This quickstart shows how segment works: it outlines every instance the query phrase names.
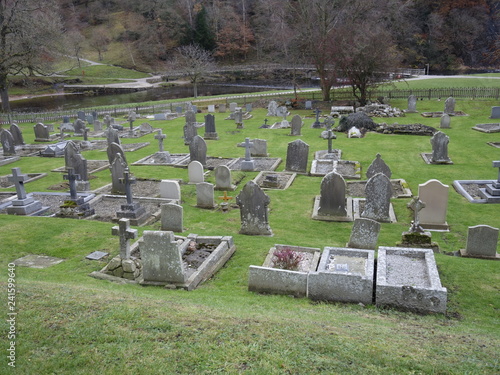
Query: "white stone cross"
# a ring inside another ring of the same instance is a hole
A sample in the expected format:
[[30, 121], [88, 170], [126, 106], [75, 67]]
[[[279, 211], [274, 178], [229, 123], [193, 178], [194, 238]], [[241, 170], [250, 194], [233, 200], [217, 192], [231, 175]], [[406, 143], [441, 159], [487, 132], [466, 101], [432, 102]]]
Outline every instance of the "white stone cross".
[[8, 178], [10, 182], [11, 180], [15, 185], [17, 196], [19, 200], [26, 199], [27, 196], [25, 191], [24, 182], [29, 179], [28, 175], [24, 174], [21, 174], [20, 167], [15, 167], [17, 168], [12, 168], [12, 176]]
[[159, 151], [162, 152], [164, 151], [163, 143], [166, 136], [165, 134], [162, 134], [162, 130], [160, 128], [158, 131], [158, 134], [153, 137], [158, 140], [159, 147]]
[[250, 161], [251, 159], [251, 152], [250, 150], [252, 146], [253, 148], [254, 143], [249, 141], [251, 140], [248, 137], [247, 139], [246, 137], [244, 146], [245, 148], [245, 161]]
[[424, 231], [419, 222], [419, 211], [426, 207], [426, 204], [422, 201], [420, 200], [418, 196], [417, 196], [412, 199], [412, 201], [406, 206], [408, 207], [414, 211], [414, 219], [412, 225], [410, 229], [411, 232], [422, 232]]
[[129, 219], [123, 218], [119, 220], [119, 225], [112, 227], [112, 235], [119, 236], [120, 240], [120, 256], [122, 260], [129, 259], [130, 257], [130, 240], [137, 238], [138, 234], [137, 229], [130, 229], [130, 223]]

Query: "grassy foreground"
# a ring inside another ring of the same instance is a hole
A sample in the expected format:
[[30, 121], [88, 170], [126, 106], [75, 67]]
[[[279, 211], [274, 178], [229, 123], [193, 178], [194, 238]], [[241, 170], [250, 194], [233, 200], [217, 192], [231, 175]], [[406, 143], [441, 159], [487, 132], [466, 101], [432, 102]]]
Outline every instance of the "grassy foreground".
[[[432, 233], [442, 250], [436, 257], [442, 283], [448, 290], [448, 314], [426, 316], [354, 304], [320, 303], [283, 296], [261, 295], [247, 291], [248, 265], [261, 265], [268, 250], [275, 243], [316, 247], [343, 246], [348, 240], [352, 224], [311, 221], [313, 197], [319, 194], [321, 177], [298, 176], [288, 190], [267, 192], [271, 199], [269, 221], [275, 237], [258, 237], [239, 235], [240, 220], [237, 208], [226, 214], [196, 208], [195, 187], [182, 184], [185, 234], [234, 236], [237, 249], [230, 261], [210, 280], [193, 292], [167, 290], [162, 288], [115, 284], [90, 278], [88, 274], [105, 264], [84, 260], [85, 256], [98, 249], [118, 254], [118, 238], [111, 236], [111, 223], [61, 219], [0, 216], [0, 283], [4, 291], [1, 297], [3, 353], [8, 350], [7, 295], [7, 264], [29, 253], [65, 258], [64, 262], [46, 269], [16, 268], [16, 369], [11, 369], [5, 355], [0, 362], [0, 373], [43, 374], [214, 374], [218, 373], [279, 374], [491, 374], [500, 372], [498, 349], [500, 345], [500, 262], [452, 257], [444, 254], [464, 247], [468, 226], [483, 224], [500, 227], [500, 205], [472, 205], [452, 189], [451, 184], [456, 179], [494, 179], [498, 172], [491, 167], [491, 160], [500, 160], [500, 151], [485, 142], [500, 142], [500, 134], [487, 134], [470, 130], [477, 123], [492, 122], [488, 118], [493, 101], [457, 101], [457, 108], [470, 116], [452, 119], [451, 128], [444, 131], [450, 136], [449, 155], [455, 164], [446, 166], [426, 165], [419, 154], [431, 151], [429, 137], [385, 135], [370, 133], [363, 139], [349, 139], [338, 133], [334, 146], [343, 150], [343, 159], [361, 162], [363, 175], [378, 151], [391, 168], [394, 178], [404, 178], [416, 196], [419, 185], [433, 177], [450, 186], [448, 214], [450, 233]], [[284, 159], [277, 171], [284, 170], [287, 143], [294, 140], [289, 129], [275, 130], [257, 129], [264, 121], [266, 110], [257, 109], [239, 132], [233, 121], [225, 121], [226, 114], [215, 114], [220, 141], [207, 141], [209, 156], [241, 157], [245, 151], [235, 145], [246, 137], [267, 139], [269, 156]], [[20, 167], [23, 173], [47, 172], [48, 176], [26, 185], [27, 191], [50, 191], [48, 187], [62, 183], [62, 174], [48, 171], [64, 165], [64, 159], [23, 158], [16, 163], [0, 167], [0, 175], [9, 174], [12, 167]], [[398, 223], [382, 224], [379, 245], [393, 246], [410, 225], [411, 213], [406, 207], [408, 199], [393, 200]], [[182, 141], [183, 120], [150, 122], [167, 134], [164, 148], [172, 153], [188, 153]], [[135, 177], [160, 179], [179, 178], [187, 182], [187, 170], [167, 167], [130, 167]], [[310, 161], [314, 151], [326, 149], [326, 142], [319, 137], [320, 130], [310, 128], [314, 118], [307, 118], [300, 138], [310, 145]], [[130, 164], [158, 150], [152, 134], [137, 140], [122, 140], [127, 143], [150, 141], [149, 146], [126, 155]], [[425, 119], [417, 113], [388, 122], [419, 123], [439, 127], [439, 119]], [[419, 101], [416, 108], [421, 112], [443, 110], [444, 102]], [[90, 181], [93, 190], [110, 182], [109, 171], [101, 171]], [[22, 124], [25, 142], [33, 143], [32, 124]], [[83, 153], [87, 160], [106, 159], [105, 152], [93, 151]], [[258, 173], [247, 173], [233, 196]], [[391, 105], [406, 109], [406, 101], [394, 101]], [[292, 114], [310, 115], [310, 111], [297, 111]], [[138, 230], [159, 229], [159, 224]], [[211, 174], [206, 180], [215, 182]]]

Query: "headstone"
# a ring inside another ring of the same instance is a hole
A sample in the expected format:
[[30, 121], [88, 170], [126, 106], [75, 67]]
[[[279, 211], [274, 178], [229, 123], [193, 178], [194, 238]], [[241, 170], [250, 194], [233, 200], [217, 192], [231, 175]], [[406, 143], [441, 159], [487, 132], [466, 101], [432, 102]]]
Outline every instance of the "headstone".
[[491, 162], [494, 168], [498, 168], [498, 177], [496, 181], [494, 179], [491, 183], [487, 183], [485, 188], [480, 188], [480, 196], [486, 199], [487, 203], [500, 203], [500, 160]]
[[164, 147], [163, 142], [164, 144], [164, 140], [166, 137], [166, 135], [162, 133], [162, 131], [163, 130], [159, 129], [154, 137], [154, 138], [158, 140], [159, 153], [160, 152], [164, 152]]
[[312, 108], [312, 101], [309, 100], [305, 102], [305, 109], [307, 110], [311, 110]]
[[[66, 146], [64, 154], [65, 158], [65, 163], [66, 169], [72, 168], [75, 174], [79, 175], [78, 180], [83, 181], [88, 181], [88, 176], [87, 161], [80, 153], [77, 147], [73, 141], [69, 141]], [[79, 191], [80, 190], [87, 190], [80, 187]]]
[[185, 114], [185, 119], [186, 123], [196, 124], [194, 123], [198, 122], [196, 120], [196, 115], [194, 111], [190, 110], [187, 110]]
[[409, 113], [414, 113], [419, 112], [416, 110], [417, 98], [415, 95], [410, 95], [408, 98], [408, 109], [405, 111]]
[[88, 124], [93, 125], [95, 120], [93, 115], [91, 114], [86, 116], [86, 120]]
[[268, 218], [268, 206], [271, 200], [254, 181], [249, 181], [236, 198], [236, 202], [240, 208], [241, 225], [240, 234], [255, 235], [272, 235], [272, 231], [269, 225]]
[[268, 156], [267, 149], [267, 140], [263, 139], [254, 139], [250, 142], [252, 143], [252, 147], [250, 148], [250, 152], [252, 157], [266, 157]]
[[218, 139], [218, 135], [216, 130], [215, 121], [215, 116], [210, 114], [209, 114], [205, 116], [205, 131], [204, 138], [207, 139], [217, 140]]
[[500, 106], [493, 106], [491, 109], [491, 114], [490, 118], [493, 119], [500, 119]]
[[392, 173], [390, 169], [383, 159], [382, 159], [380, 154], [377, 154], [375, 159], [372, 162], [368, 168], [366, 174], [367, 179], [369, 179], [378, 173], [381, 173], [385, 175], [390, 179], [392, 175]]
[[147, 123], [142, 123], [139, 127], [139, 132], [148, 134], [153, 132], [154, 129], [153, 128], [150, 124], [146, 122]]
[[100, 121], [96, 120], [95, 120], [93, 124], [93, 128], [94, 132], [98, 132], [102, 131], [102, 123]]
[[255, 164], [251, 157], [251, 153], [250, 149], [253, 145], [249, 138], [246, 138], [245, 143], [245, 158], [242, 162], [241, 165], [241, 170], [244, 171], [251, 171], [255, 169]]
[[167, 118], [166, 114], [164, 113], [160, 113], [158, 114], [154, 114], [154, 120], [157, 121], [166, 120]]
[[410, 233], [423, 233], [424, 231], [420, 224], [420, 211], [427, 206], [426, 205], [418, 196], [415, 196], [406, 206], [412, 210], [414, 214], [414, 218], [412, 222], [411, 226], [409, 230]]
[[85, 121], [86, 118], [85, 113], [84, 111], [78, 111], [77, 114], [78, 119], [82, 119], [80, 120]]
[[390, 179], [382, 173], [378, 173], [367, 181], [365, 188], [365, 193], [366, 197], [364, 209], [360, 217], [372, 219], [378, 221], [389, 222], [391, 221], [390, 210], [390, 201], [393, 191]]
[[277, 116], [277, 112], [278, 106], [277, 102], [273, 101], [271, 101], [268, 106], [268, 111], [267, 116]]
[[75, 134], [76, 135], [83, 135], [83, 134], [85, 127], [85, 122], [82, 120], [81, 119], [77, 119], [74, 124]]
[[301, 173], [307, 173], [308, 161], [309, 149], [309, 145], [301, 140], [299, 139], [292, 142], [288, 143], [286, 163], [286, 171]]
[[420, 211], [420, 224], [424, 229], [447, 230], [448, 226], [446, 219], [447, 214], [448, 198], [449, 186], [443, 184], [439, 181], [435, 179], [431, 179], [423, 184], [419, 184], [418, 195], [420, 199], [427, 205]]
[[276, 114], [277, 112], [277, 116], [282, 117], [285, 121], [288, 114], [288, 110], [286, 106], [279, 106], [277, 109]]
[[215, 168], [215, 176], [216, 184], [215, 188], [218, 190], [233, 190], [234, 186], [232, 184], [231, 170], [226, 166], [225, 165], [221, 165]]
[[348, 131], [348, 138], [362, 138], [362, 134], [360, 130], [355, 126], [352, 126]]
[[476, 225], [468, 228], [468, 234], [467, 238], [466, 249], [461, 251], [462, 256], [485, 258], [500, 258], [500, 255], [496, 252], [499, 236], [499, 229], [486, 225]]
[[68, 181], [69, 182], [70, 196], [71, 200], [75, 201], [79, 200], [78, 199], [76, 184], [76, 180], [80, 179], [80, 175], [74, 173], [73, 168], [68, 168], [67, 170], [67, 174], [63, 175], [63, 179]]
[[117, 218], [128, 218], [133, 219], [132, 224], [135, 222], [139, 225], [139, 223], [146, 215], [145, 209], [141, 206], [139, 202], [134, 202], [133, 199], [132, 184], [136, 184], [136, 179], [131, 177], [129, 170], [127, 169], [120, 180], [125, 186], [126, 204], [121, 204], [121, 210], [116, 212]]
[[191, 105], [190, 110], [194, 112], [195, 113], [199, 112], [198, 111], [198, 109], [196, 105]]
[[110, 128], [112, 123], [113, 123], [113, 120], [110, 115], [105, 115], [104, 120], [104, 122], [107, 128]]
[[317, 108], [316, 110], [315, 108], [315, 120], [311, 127], [314, 128], [321, 128], [322, 126], [321, 122], [319, 120], [320, 113], [323, 112]]
[[92, 111], [91, 114], [93, 118], [94, 122], [98, 120], [98, 112], [96, 111]]
[[6, 156], [14, 155], [16, 154], [14, 138], [9, 130], [2, 130], [0, 134], [0, 141], [2, 145], [3, 151], [3, 155]]
[[450, 97], [446, 99], [445, 104], [444, 113], [453, 115], [455, 112], [455, 108], [456, 100], [452, 97]]
[[127, 169], [127, 165], [123, 158], [121, 153], [117, 153], [114, 158], [113, 162], [111, 164], [110, 168], [111, 172], [112, 188], [112, 194], [125, 194], [125, 186], [122, 180], [121, 180], [124, 174]]
[[29, 176], [25, 174], [21, 174], [20, 168], [11, 168], [12, 176], [7, 179], [14, 183], [17, 195], [17, 199], [12, 201], [12, 205], [7, 208], [7, 213], [13, 215], [28, 215], [33, 213], [42, 209], [42, 205], [40, 201], [35, 201], [33, 197], [28, 197], [25, 190], [24, 182], [29, 179]]
[[298, 115], [294, 115], [291, 121], [291, 135], [294, 136], [300, 136], [301, 134], [302, 122], [302, 118]]
[[119, 136], [118, 130], [115, 129], [111, 127], [108, 127], [105, 132], [105, 133], [107, 140], [108, 145], [112, 144], [110, 143], [115, 143], [119, 145], [121, 144], [121, 142]]
[[229, 104], [229, 108], [230, 112], [235, 112], [238, 105], [236, 102], [232, 102], [230, 103]]
[[180, 186], [178, 181], [174, 180], [161, 180], [159, 190], [160, 188], [160, 197], [165, 199], [169, 199], [176, 200], [180, 202], [181, 200], [181, 191]]
[[46, 126], [41, 123], [37, 123], [34, 127], [35, 139], [35, 141], [43, 142], [50, 141], [50, 137], [49, 132]]
[[63, 124], [68, 124], [70, 123], [70, 119], [69, 116], [63, 116]]
[[115, 158], [117, 154], [121, 154], [123, 161], [128, 165], [127, 160], [125, 154], [121, 145], [113, 142], [107, 147], [107, 154], [109, 163], [111, 164]]
[[347, 216], [346, 199], [346, 185], [345, 181], [341, 175], [335, 172], [330, 172], [322, 179], [321, 186], [320, 202], [319, 203], [318, 215], [325, 216], [341, 216], [339, 217]]
[[431, 159], [432, 163], [448, 163], [451, 161], [448, 155], [448, 148], [449, 138], [446, 134], [441, 132], [436, 132], [430, 141], [432, 146], [432, 157]]
[[226, 104], [219, 104], [219, 113], [225, 113], [226, 111]]
[[207, 110], [209, 113], [214, 113], [215, 111], [215, 105], [208, 105]]
[[65, 132], [74, 132], [75, 130], [74, 125], [70, 123], [64, 123], [60, 125], [60, 133], [63, 134]]
[[190, 154], [190, 160], [193, 161], [198, 161], [204, 166], [206, 165], [207, 161], [207, 146], [205, 141], [201, 136], [197, 135], [192, 139], [192, 140], [189, 146]]
[[169, 231], [144, 231], [143, 235], [144, 243], [141, 249], [141, 258], [143, 266], [143, 278], [145, 283], [184, 283], [186, 279], [182, 257], [180, 250], [174, 236], [173, 232]]
[[327, 129], [326, 131], [322, 132], [321, 137], [327, 140], [328, 144], [328, 148], [327, 155], [323, 156], [323, 158], [334, 158], [337, 156], [333, 153], [332, 140], [336, 139], [336, 135], [333, 133], [332, 128], [334, 122], [333, 118], [329, 117], [326, 121], [326, 125]]
[[196, 184], [197, 200], [197, 207], [204, 208], [210, 208], [210, 209], [215, 207], [214, 194], [214, 184], [203, 182]]
[[188, 169], [189, 183], [191, 184], [195, 184], [199, 183], [204, 182], [204, 174], [203, 165], [198, 161], [191, 161], [188, 165]]
[[176, 109], [176, 113], [178, 114], [182, 114], [183, 112], [183, 107], [181, 106], [177, 106]]
[[17, 124], [11, 124], [9, 129], [11, 134], [12, 134], [14, 141], [14, 145], [25, 145], [24, 140], [22, 135], [22, 131], [20, 129]]
[[354, 222], [349, 241], [347, 245], [348, 248], [369, 249], [375, 250], [377, 244], [380, 228], [380, 223], [374, 220], [366, 218], [358, 218], [354, 220]]
[[251, 103], [247, 103], [245, 106], [246, 112], [252, 112], [253, 107]]
[[449, 129], [450, 127], [451, 119], [449, 115], [445, 113], [441, 116], [440, 121], [440, 128], [443, 129]]
[[187, 122], [184, 126], [184, 143], [185, 145], [189, 145], [192, 141], [195, 136], [197, 136], [197, 127], [196, 127], [194, 122]]
[[123, 260], [130, 259], [130, 240], [138, 237], [138, 233], [137, 229], [130, 229], [130, 220], [125, 218], [121, 218], [118, 223], [120, 225], [112, 227], [112, 235], [119, 236], [120, 244], [120, 258]]
[[184, 232], [183, 225], [183, 206], [173, 203], [161, 204], [161, 230], [163, 231]]
[[236, 125], [237, 123], [237, 128], [243, 128], [243, 113], [240, 107], [240, 109], [235, 111], [234, 114], [234, 118]]

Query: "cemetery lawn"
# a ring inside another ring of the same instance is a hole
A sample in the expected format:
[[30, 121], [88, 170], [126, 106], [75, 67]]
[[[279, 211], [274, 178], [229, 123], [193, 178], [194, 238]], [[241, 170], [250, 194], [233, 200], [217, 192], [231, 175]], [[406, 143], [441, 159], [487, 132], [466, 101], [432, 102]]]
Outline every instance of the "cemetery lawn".
[[[452, 117], [451, 128], [443, 131], [450, 136], [449, 153], [454, 165], [426, 165], [419, 153], [431, 152], [430, 137], [370, 134], [361, 139], [349, 139], [339, 132], [333, 146], [343, 151], [342, 159], [361, 162], [363, 181], [368, 166], [379, 152], [392, 171], [392, 178], [404, 178], [416, 196], [419, 184], [434, 178], [450, 186], [447, 218], [451, 232], [433, 232], [432, 237], [442, 250], [435, 256], [442, 283], [448, 290], [448, 314], [423, 315], [354, 304], [317, 303], [304, 298], [258, 294], [247, 291], [248, 266], [262, 264], [267, 253], [275, 243], [310, 247], [343, 246], [348, 242], [352, 223], [336, 223], [311, 220], [313, 199], [320, 191], [321, 177], [298, 176], [286, 191], [265, 191], [271, 198], [269, 221], [275, 237], [246, 236], [238, 234], [240, 227], [239, 209], [234, 208], [227, 213], [196, 208], [196, 191], [193, 185], [181, 184], [184, 213], [184, 235], [233, 235], [237, 250], [225, 266], [209, 280], [192, 292], [109, 282], [91, 278], [87, 274], [101, 269], [106, 263], [86, 260], [85, 256], [97, 250], [118, 254], [118, 238], [111, 235], [112, 224], [94, 221], [0, 215], [0, 284], [5, 292], [1, 298], [4, 316], [0, 328], [7, 338], [7, 264], [27, 254], [47, 255], [64, 259], [62, 263], [43, 269], [16, 267], [16, 371], [21, 374], [217, 374], [491, 374], [500, 372], [498, 349], [500, 345], [500, 262], [445, 255], [465, 247], [468, 226], [482, 224], [500, 228], [500, 205], [472, 204], [453, 190], [452, 183], [458, 179], [495, 179], [499, 173], [490, 164], [500, 158], [500, 149], [489, 146], [486, 142], [500, 142], [500, 133], [488, 134], [470, 130], [475, 124], [493, 122], [488, 118], [495, 101], [457, 101], [456, 109], [469, 114], [463, 117]], [[289, 136], [290, 129], [258, 129], [266, 117], [267, 110], [254, 109], [252, 119], [244, 121], [245, 129], [237, 130], [234, 122], [223, 120], [228, 114], [215, 114], [220, 141], [207, 141], [209, 156], [242, 157], [245, 149], [236, 147], [245, 137], [267, 139], [270, 157], [280, 157], [283, 161], [276, 171], [284, 170], [287, 143], [299, 138]], [[49, 173], [46, 177], [26, 184], [27, 191], [54, 191], [47, 188], [62, 183], [62, 173], [49, 172], [64, 165], [64, 158], [24, 158], [12, 164], [0, 166], [0, 176], [10, 174], [13, 167], [20, 167], [23, 173]], [[413, 216], [406, 206], [410, 199], [392, 199], [398, 222], [381, 226], [378, 246], [395, 246], [410, 225]], [[183, 119], [169, 121], [150, 121], [166, 135], [165, 149], [173, 153], [188, 153], [182, 138]], [[420, 112], [443, 111], [444, 102], [424, 100], [417, 103], [419, 113], [391, 119], [373, 119], [377, 122], [419, 123], [439, 127], [439, 118], [423, 118]], [[140, 178], [188, 180], [186, 168], [131, 166], [131, 173]], [[314, 120], [311, 111], [291, 111], [305, 116], [301, 139], [310, 145], [309, 165], [315, 151], [327, 149], [326, 141], [319, 137], [320, 130], [309, 128]], [[153, 134], [137, 139], [122, 139], [124, 143], [150, 142], [149, 146], [126, 154], [130, 164], [159, 150]], [[100, 171], [90, 181], [92, 190], [110, 183], [109, 171]], [[227, 194], [234, 197], [258, 172], [233, 173], [233, 178], [243, 178], [236, 190]], [[34, 143], [33, 124], [20, 124], [26, 143]], [[104, 160], [107, 154], [98, 150], [82, 152], [86, 160]], [[0, 373], [7, 373], [8, 361], [4, 354], [0, 363]], [[159, 230], [157, 224], [139, 228], [139, 236], [145, 230]], [[393, 107], [406, 108], [406, 100], [392, 102]], [[214, 184], [215, 177], [210, 173], [205, 180]]]

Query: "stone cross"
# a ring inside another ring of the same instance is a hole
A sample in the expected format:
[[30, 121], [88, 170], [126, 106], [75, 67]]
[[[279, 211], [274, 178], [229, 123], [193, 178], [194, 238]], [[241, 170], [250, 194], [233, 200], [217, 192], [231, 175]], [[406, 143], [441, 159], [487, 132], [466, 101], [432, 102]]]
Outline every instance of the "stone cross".
[[153, 137], [158, 140], [159, 150], [161, 152], [165, 151], [164, 150], [163, 142], [166, 137], [166, 135], [164, 134], [162, 134], [162, 130], [160, 129], [158, 130], [158, 134]]
[[319, 118], [320, 114], [322, 111], [317, 108], [315, 110], [316, 119], [312, 126], [314, 128], [320, 128], [321, 126], [321, 122], [320, 124]]
[[71, 200], [76, 200], [77, 198], [76, 184], [76, 180], [80, 180], [80, 175], [78, 174], [74, 174], [74, 169], [72, 168], [68, 168], [67, 171], [67, 175], [63, 175], [63, 179], [69, 181], [70, 195]]
[[332, 118], [328, 118], [325, 122], [327, 129], [328, 150], [328, 154], [330, 154], [333, 152], [332, 145], [332, 139], [336, 139], [336, 137], [332, 130], [332, 127], [334, 123], [334, 121]]
[[20, 169], [20, 168], [16, 167], [18, 168], [12, 168], [12, 176], [7, 179], [15, 184], [16, 191], [18, 199], [21, 200], [26, 199], [27, 196], [25, 191], [24, 182], [29, 179], [29, 178], [27, 174], [21, 174]]
[[84, 141], [88, 141], [88, 133], [89, 129], [85, 127], [83, 131], [83, 133]]
[[130, 229], [130, 220], [123, 218], [119, 220], [119, 225], [112, 227], [112, 235], [119, 236], [120, 240], [120, 256], [122, 260], [130, 259], [130, 240], [137, 238], [138, 234], [137, 229]]
[[498, 178], [497, 180], [497, 184], [500, 184], [500, 160], [498, 161], [493, 161], [493, 167], [495, 168], [499, 168]]
[[120, 183], [124, 184], [127, 201], [127, 205], [128, 203], [129, 205], [133, 203], [133, 196], [131, 186], [132, 184], [136, 183], [136, 179], [130, 177], [130, 173], [127, 169], [123, 174], [124, 177], [119, 179]]
[[406, 206], [414, 211], [414, 219], [410, 228], [410, 232], [420, 232], [420, 233], [424, 232], [423, 228], [420, 226], [419, 217], [419, 213], [422, 209], [426, 207], [426, 204], [420, 200], [418, 196], [415, 196], [410, 203]]
[[251, 159], [251, 147], [253, 147], [254, 143], [249, 141], [251, 140], [248, 137], [247, 139], [246, 137], [244, 146], [245, 148], [245, 161], [250, 161]]

